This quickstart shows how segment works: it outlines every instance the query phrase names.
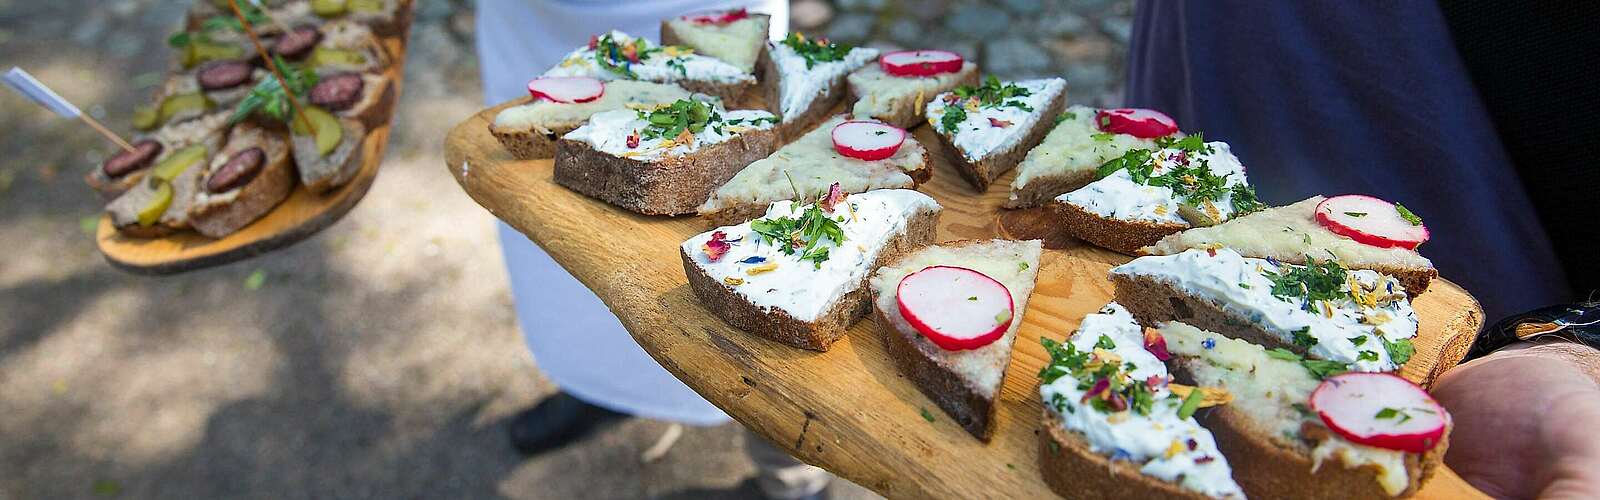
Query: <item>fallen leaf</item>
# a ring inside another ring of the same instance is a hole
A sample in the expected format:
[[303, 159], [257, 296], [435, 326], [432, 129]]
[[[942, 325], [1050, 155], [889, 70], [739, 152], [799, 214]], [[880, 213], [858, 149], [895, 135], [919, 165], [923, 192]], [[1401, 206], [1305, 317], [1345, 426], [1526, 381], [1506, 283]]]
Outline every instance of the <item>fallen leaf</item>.
[[244, 283], [245, 290], [254, 291], [260, 289], [264, 284], [267, 278], [266, 274], [263, 270], [257, 269], [250, 274], [246, 279]]
[[96, 234], [100, 216], [98, 215], [88, 215], [81, 217], [79, 221], [80, 230], [84, 233], [91, 236]]
[[109, 480], [102, 479], [94, 481], [92, 488], [93, 493], [98, 496], [116, 496], [120, 494], [122, 490], [121, 486], [116, 482]]

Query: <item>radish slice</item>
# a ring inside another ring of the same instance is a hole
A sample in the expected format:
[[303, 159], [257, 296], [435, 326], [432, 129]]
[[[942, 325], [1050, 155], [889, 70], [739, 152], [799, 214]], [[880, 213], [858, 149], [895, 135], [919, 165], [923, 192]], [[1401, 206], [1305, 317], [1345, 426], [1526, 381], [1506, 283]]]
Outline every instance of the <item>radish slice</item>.
[[932, 266], [906, 276], [899, 284], [896, 292], [899, 312], [910, 324], [936, 345], [946, 350], [965, 350], [983, 347], [1002, 337], [1014, 319], [1014, 306], [1010, 292], [1004, 285], [984, 274], [967, 268], [947, 266]]
[[1329, 198], [1320, 203], [1315, 211], [1315, 220], [1334, 233], [1348, 237], [1358, 242], [1383, 248], [1398, 247], [1414, 250], [1431, 236], [1429, 230], [1413, 215], [1411, 221], [1402, 215], [1396, 205], [1378, 198], [1362, 195], [1345, 195]]
[[859, 120], [842, 122], [833, 129], [831, 135], [835, 149], [844, 156], [867, 161], [873, 161], [885, 159], [894, 155], [905, 141], [906, 134], [905, 130], [877, 121]]
[[733, 10], [683, 16], [682, 19], [696, 24], [707, 25], [722, 25], [745, 19], [749, 17], [747, 10], [743, 8]]
[[1431, 396], [1418, 386], [1394, 374], [1353, 372], [1326, 378], [1310, 396], [1310, 407], [1333, 432], [1355, 443], [1386, 449], [1420, 453], [1430, 450], [1442, 440], [1452, 418]]
[[908, 77], [919, 77], [960, 71], [965, 60], [958, 53], [942, 50], [907, 50], [887, 53], [880, 57], [880, 67], [887, 73], [893, 76]]
[[1121, 108], [1099, 110], [1096, 115], [1096, 122], [1100, 130], [1104, 132], [1129, 135], [1147, 139], [1167, 136], [1179, 132], [1175, 120], [1161, 112], [1149, 109], [1135, 108]]
[[588, 77], [542, 77], [531, 80], [526, 87], [534, 98], [563, 103], [578, 103], [589, 102], [599, 98], [604, 94], [605, 87], [603, 82], [597, 79]]

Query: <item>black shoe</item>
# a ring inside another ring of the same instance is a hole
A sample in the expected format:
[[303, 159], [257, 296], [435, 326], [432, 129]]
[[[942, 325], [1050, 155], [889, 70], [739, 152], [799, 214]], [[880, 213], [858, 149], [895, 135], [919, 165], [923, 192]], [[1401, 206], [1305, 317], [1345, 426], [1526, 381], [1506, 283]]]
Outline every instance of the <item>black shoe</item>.
[[508, 432], [511, 443], [518, 451], [529, 456], [566, 445], [593, 432], [607, 423], [626, 417], [626, 415], [586, 403], [565, 393], [561, 392], [543, 400], [535, 406], [516, 415], [508, 422]]

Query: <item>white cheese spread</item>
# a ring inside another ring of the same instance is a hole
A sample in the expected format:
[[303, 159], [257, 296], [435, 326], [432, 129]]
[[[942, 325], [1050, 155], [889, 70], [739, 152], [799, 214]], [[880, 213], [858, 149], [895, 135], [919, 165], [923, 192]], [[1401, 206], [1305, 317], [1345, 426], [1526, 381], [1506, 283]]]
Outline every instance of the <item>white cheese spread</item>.
[[[642, 80], [668, 83], [689, 80], [722, 83], [754, 83], [755, 79], [751, 74], [726, 62], [710, 57], [694, 54], [690, 49], [672, 46], [659, 47], [645, 39], [644, 44], [646, 54], [641, 56], [639, 62], [617, 61], [618, 69], [604, 67], [596, 60], [596, 50], [585, 46], [576, 49], [563, 59], [561, 63], [545, 72], [544, 76], [587, 76], [605, 80]], [[619, 31], [612, 31], [608, 35], [619, 45], [632, 44], [636, 38]]]
[[786, 123], [800, 117], [818, 98], [826, 96], [833, 90], [833, 82], [844, 77], [852, 71], [878, 58], [878, 50], [868, 48], [853, 48], [838, 61], [818, 61], [808, 68], [806, 59], [789, 46], [781, 42], [769, 42], [769, 55], [778, 70], [779, 102], [780, 115]]
[[1362, 243], [1330, 231], [1315, 220], [1314, 208], [1326, 198], [1316, 196], [1288, 206], [1273, 208], [1246, 215], [1217, 226], [1192, 229], [1164, 238], [1149, 248], [1149, 253], [1159, 255], [1178, 253], [1187, 249], [1220, 245], [1235, 249], [1244, 255], [1311, 256], [1324, 259], [1331, 257], [1346, 264], [1358, 267], [1375, 264], [1383, 264], [1401, 268], [1432, 268], [1431, 261], [1412, 250], [1397, 247], [1384, 248]]
[[1057, 124], [1038, 146], [1031, 150], [1017, 168], [1018, 173], [1012, 184], [1012, 199], [1016, 198], [1015, 192], [1023, 189], [1036, 180], [1076, 174], [1093, 173], [1101, 165], [1134, 149], [1155, 149], [1155, 141], [1124, 134], [1104, 133], [1094, 124], [1098, 109], [1084, 106], [1071, 106], [1061, 116], [1062, 120]]
[[747, 73], [752, 73], [760, 51], [769, 33], [766, 18], [753, 16], [722, 24], [708, 23], [698, 23], [682, 18], [673, 19], [668, 21], [679, 38], [687, 45], [706, 55], [720, 59]]
[[604, 93], [596, 100], [580, 103], [563, 103], [536, 98], [530, 103], [506, 108], [495, 116], [493, 128], [505, 130], [533, 130], [540, 133], [548, 133], [551, 127], [581, 123], [598, 112], [622, 109], [629, 107], [648, 108], [670, 104], [680, 99], [690, 99], [691, 93], [675, 85], [640, 81], [617, 80], [604, 83]]
[[713, 117], [701, 132], [689, 135], [687, 142], [677, 137], [662, 137], [644, 138], [644, 132], [651, 124], [641, 115], [642, 111], [627, 109], [600, 112], [591, 116], [589, 122], [564, 136], [565, 139], [585, 142], [595, 149], [616, 156], [647, 162], [687, 155], [708, 146], [724, 142], [744, 132], [755, 129], [771, 129], [776, 120], [769, 112], [757, 110], [739, 110], [729, 111], [714, 108]]
[[[1092, 213], [1109, 218], [1189, 226], [1190, 222], [1179, 214], [1182, 201], [1171, 187], [1152, 185], [1136, 181], [1129, 168], [1123, 168], [1072, 192], [1057, 197], [1056, 201], [1074, 205]], [[1225, 221], [1235, 213], [1231, 188], [1237, 185], [1247, 185], [1244, 167], [1232, 153], [1228, 145], [1222, 142], [1207, 142], [1209, 152], [1190, 152], [1175, 148], [1160, 149], [1152, 151], [1153, 161], [1150, 177], [1162, 176], [1184, 161], [1191, 166], [1203, 166], [1216, 176], [1224, 177], [1225, 188], [1217, 199], [1198, 204], [1198, 208], [1215, 222]]]
[[[1019, 144], [1040, 119], [1054, 119], [1043, 115], [1049, 103], [1064, 91], [1066, 82], [1059, 78], [1009, 82], [1029, 91], [1029, 95], [1009, 98], [995, 106], [986, 106], [959, 102], [954, 105], [965, 107], [965, 119], [956, 124], [954, 132], [949, 130], [941, 123], [946, 111], [946, 95], [956, 98], [953, 93], [943, 93], [931, 100], [926, 106], [925, 114], [931, 127], [939, 133], [949, 137], [968, 161], [977, 162], [997, 152], [1006, 151]], [[1005, 104], [1018, 101], [1026, 107]]]

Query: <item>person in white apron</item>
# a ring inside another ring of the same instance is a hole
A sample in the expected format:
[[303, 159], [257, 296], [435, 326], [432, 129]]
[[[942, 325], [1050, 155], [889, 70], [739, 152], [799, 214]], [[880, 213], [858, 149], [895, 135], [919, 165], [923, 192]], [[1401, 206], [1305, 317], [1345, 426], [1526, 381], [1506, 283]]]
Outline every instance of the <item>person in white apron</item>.
[[[515, 447], [529, 455], [560, 446], [584, 435], [606, 421], [627, 415], [699, 426], [718, 425], [730, 418], [671, 375], [638, 345], [608, 308], [591, 292], [526, 237], [502, 221], [497, 221], [517, 314], [524, 338], [539, 367], [562, 391], [512, 419], [509, 429]], [[592, 35], [614, 29], [657, 40], [661, 20], [693, 12], [741, 7], [771, 15], [772, 35], [783, 36], [788, 24], [788, 3], [784, 0], [643, 0], [621, 1], [583, 0], [478, 0], [477, 10], [477, 45], [486, 104], [494, 105], [525, 96], [527, 81], [541, 74]], [[750, 434], [746, 440], [760, 471], [757, 484], [772, 498], [802, 498], [819, 494], [830, 478], [824, 471], [804, 464], [771, 447], [761, 438]]]

